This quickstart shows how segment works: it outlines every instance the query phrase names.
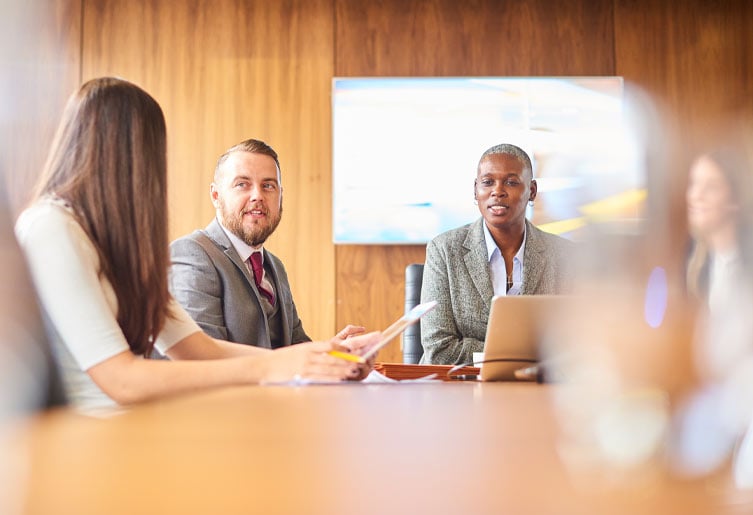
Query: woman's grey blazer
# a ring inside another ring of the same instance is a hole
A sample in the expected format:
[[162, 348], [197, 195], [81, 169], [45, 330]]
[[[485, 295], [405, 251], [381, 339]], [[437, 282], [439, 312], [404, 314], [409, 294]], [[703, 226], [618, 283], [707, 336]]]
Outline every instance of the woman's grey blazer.
[[[472, 361], [472, 352], [483, 352], [487, 324], [493, 295], [493, 289], [483, 229], [483, 217], [475, 222], [443, 233], [436, 237], [427, 245], [426, 260], [423, 276], [421, 302], [437, 300], [439, 305], [421, 319], [421, 337], [424, 353], [421, 362], [436, 364], [456, 364]], [[573, 280], [571, 276], [575, 245], [569, 240], [543, 232], [526, 220], [526, 239], [522, 290], [521, 295], [568, 293], [571, 289]]]
[[[173, 242], [170, 247], [172, 264], [170, 275], [170, 289], [172, 294], [206, 333], [215, 338], [267, 348], [271, 347], [269, 327], [253, 277], [222, 228], [215, 218], [203, 231], [198, 230]], [[295, 306], [284, 266], [278, 258], [264, 249], [265, 266], [269, 270], [281, 311], [282, 346], [311, 340], [304, 331]]]

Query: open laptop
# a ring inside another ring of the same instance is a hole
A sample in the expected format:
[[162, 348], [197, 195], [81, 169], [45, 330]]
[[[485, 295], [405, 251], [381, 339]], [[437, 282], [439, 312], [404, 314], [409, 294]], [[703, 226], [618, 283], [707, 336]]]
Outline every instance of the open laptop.
[[[484, 362], [481, 368], [481, 380], [486, 381], [516, 381], [515, 370], [533, 366], [539, 359], [539, 347], [547, 329], [551, 329], [568, 304], [572, 305], [573, 297], [566, 295], [526, 295], [522, 296], [495, 296], [492, 301], [485, 340]], [[489, 362], [496, 359], [508, 360], [510, 361]]]

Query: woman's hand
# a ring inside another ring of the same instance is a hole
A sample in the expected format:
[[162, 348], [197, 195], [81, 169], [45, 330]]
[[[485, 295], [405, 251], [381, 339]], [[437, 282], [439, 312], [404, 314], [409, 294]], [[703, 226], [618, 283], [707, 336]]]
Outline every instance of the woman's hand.
[[265, 370], [263, 376], [263, 382], [280, 382], [293, 380], [299, 378], [321, 381], [338, 381], [348, 379], [356, 379], [362, 375], [362, 365], [329, 355], [328, 352], [332, 350], [343, 350], [334, 337], [330, 342], [309, 342], [283, 347], [275, 350], [262, 358], [265, 362]]

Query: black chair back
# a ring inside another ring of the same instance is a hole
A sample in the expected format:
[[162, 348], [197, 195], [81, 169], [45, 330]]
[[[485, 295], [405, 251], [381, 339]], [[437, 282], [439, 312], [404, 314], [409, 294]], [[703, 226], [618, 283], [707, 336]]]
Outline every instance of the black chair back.
[[[424, 266], [423, 264], [410, 264], [406, 266], [405, 275], [405, 314], [420, 303], [422, 281]], [[403, 362], [409, 364], [418, 364], [423, 354], [423, 348], [421, 342], [421, 335], [420, 322], [408, 326], [403, 333]]]

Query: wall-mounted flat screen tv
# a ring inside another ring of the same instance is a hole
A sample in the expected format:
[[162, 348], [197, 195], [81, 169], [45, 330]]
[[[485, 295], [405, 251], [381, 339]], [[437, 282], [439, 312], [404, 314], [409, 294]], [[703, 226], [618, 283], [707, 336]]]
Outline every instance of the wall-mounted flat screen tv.
[[473, 184], [480, 155], [488, 148], [499, 143], [514, 143], [530, 154], [540, 194], [526, 216], [544, 230], [577, 239], [578, 231], [594, 219], [634, 220], [640, 217], [645, 197], [645, 178], [640, 168], [640, 154], [629, 126], [621, 77], [512, 77], [334, 78], [333, 83], [333, 231], [335, 244], [423, 244], [440, 233], [472, 221], [481, 216], [473, 200]]

